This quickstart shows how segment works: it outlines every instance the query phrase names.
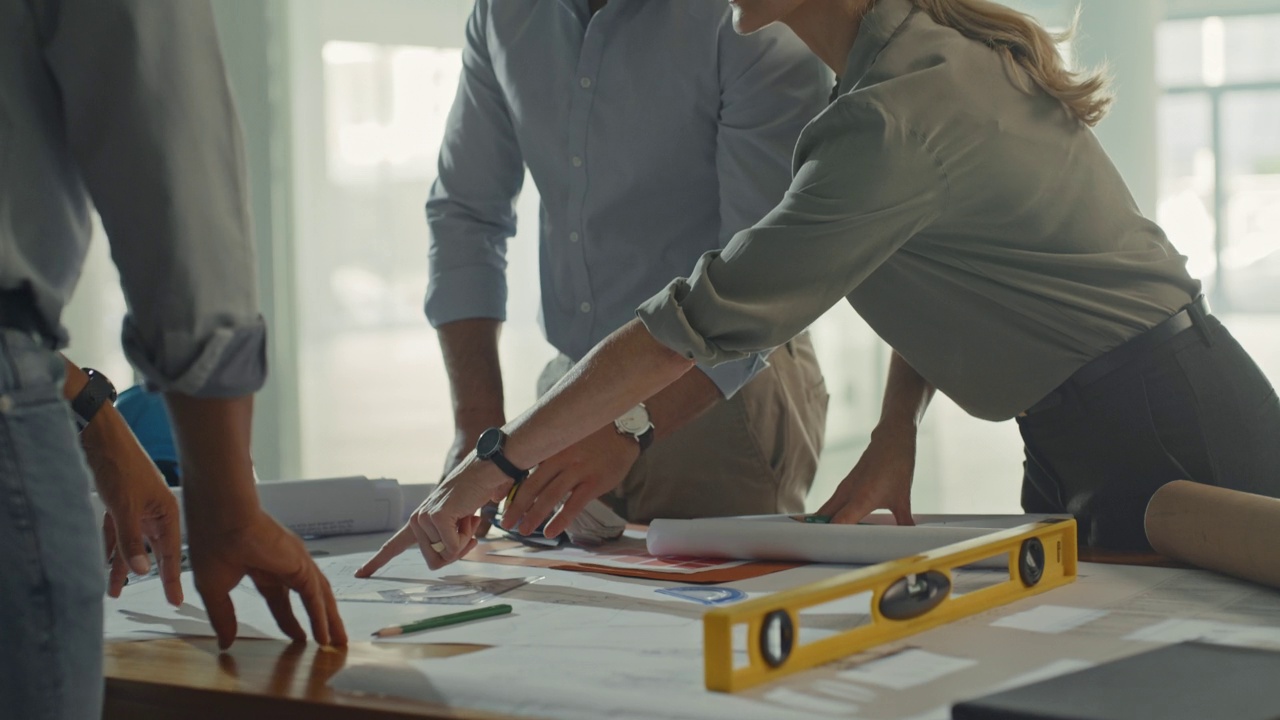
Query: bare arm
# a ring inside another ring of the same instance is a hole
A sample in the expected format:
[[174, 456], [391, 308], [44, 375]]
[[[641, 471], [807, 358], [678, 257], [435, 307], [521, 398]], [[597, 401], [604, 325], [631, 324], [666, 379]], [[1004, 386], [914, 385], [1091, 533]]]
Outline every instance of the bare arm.
[[717, 386], [704, 372], [686, 372], [676, 381], [645, 401], [654, 429], [656, 441], [671, 435], [681, 428], [699, 417], [717, 403], [724, 399]]
[[250, 453], [250, 443], [253, 402], [252, 396], [229, 399], [196, 398], [175, 393], [166, 393], [165, 399], [169, 410], [183, 470], [184, 503], [191, 532], [199, 532], [213, 524], [223, 531], [237, 530], [236, 524], [247, 524], [259, 509]]
[[[130, 570], [140, 575], [149, 572], [147, 543], [156, 556], [166, 598], [175, 606], [182, 604], [180, 516], [177, 499], [120, 414], [111, 403], [104, 403], [79, 436], [99, 496], [107, 510], [103, 523], [103, 536], [106, 555], [111, 565], [107, 594], [118, 598]], [[87, 374], [64, 356], [66, 375], [63, 395], [69, 402], [78, 395], [89, 381]]]
[[507, 428], [510, 439], [507, 446], [507, 456], [519, 467], [531, 467], [622, 415], [625, 411], [669, 386], [690, 370], [694, 363], [658, 342], [638, 320], [633, 320], [600, 343], [572, 369], [564, 379]]
[[[541, 462], [503, 512], [502, 523], [505, 528], [518, 530], [522, 534], [532, 534], [555, 512], [545, 527], [545, 534], [553, 537], [566, 530], [578, 514], [593, 500], [617, 487], [632, 469], [642, 453], [636, 440], [618, 433], [612, 422]], [[706, 373], [696, 370], [686, 373], [644, 402], [654, 426], [654, 441], [670, 435], [699, 416], [722, 398], [719, 388]]]
[[853, 469], [840, 484], [832, 498], [823, 505], [818, 514], [831, 516], [833, 522], [856, 523], [877, 508], [888, 508], [900, 526], [914, 524], [911, 513], [910, 496], [914, 470], [917, 429], [936, 390], [895, 351], [891, 360], [880, 419], [872, 434], [870, 443]]
[[305, 641], [306, 635], [294, 615], [289, 598], [290, 591], [298, 593], [310, 618], [313, 636], [321, 645], [346, 645], [347, 638], [329, 583], [314, 563], [301, 540], [267, 515], [260, 507], [255, 489], [250, 452], [252, 396], [224, 399], [196, 398], [175, 393], [165, 394], [181, 459], [191, 561], [196, 583], [222, 648], [229, 647], [236, 633], [235, 611], [229, 593], [246, 576], [251, 578], [268, 605], [281, 629], [295, 641]]
[[878, 428], [896, 428], [909, 429], [914, 432], [922, 420], [936, 390], [921, 376], [896, 351], [892, 354]]
[[[688, 372], [694, 363], [656, 341], [639, 321], [632, 321], [602, 341], [533, 407], [507, 426], [509, 437], [505, 454], [517, 467], [533, 467], [607, 424], [637, 403], [654, 396]], [[415, 512], [406, 525], [356, 573], [360, 577], [370, 576], [397, 555], [417, 543], [432, 569], [457, 560], [475, 545], [474, 534], [481, 520], [474, 515], [484, 504], [502, 499], [513, 482], [491, 462], [476, 462], [472, 454]]]
[[480, 434], [489, 427], [502, 426], [505, 422], [503, 382], [498, 352], [498, 342], [502, 324], [498, 320], [481, 318], [456, 321], [441, 325], [437, 331], [451, 390], [455, 429], [454, 443], [445, 462], [442, 477], [446, 477], [466, 456], [474, 446]]

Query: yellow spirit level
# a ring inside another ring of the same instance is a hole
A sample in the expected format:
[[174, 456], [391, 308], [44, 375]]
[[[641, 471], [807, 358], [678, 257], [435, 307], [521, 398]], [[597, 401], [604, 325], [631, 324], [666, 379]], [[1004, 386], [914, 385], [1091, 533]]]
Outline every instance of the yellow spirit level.
[[[1026, 524], [920, 554], [879, 564], [747, 602], [712, 610], [704, 615], [705, 684], [709, 690], [735, 692], [1070, 583], [1077, 577], [1076, 521], [1072, 518]], [[871, 623], [803, 645], [799, 616], [800, 610], [871, 591]], [[1001, 555], [1007, 555], [1009, 579], [964, 595], [951, 593], [955, 569]], [[747, 664], [734, 667], [733, 628], [746, 624]]]

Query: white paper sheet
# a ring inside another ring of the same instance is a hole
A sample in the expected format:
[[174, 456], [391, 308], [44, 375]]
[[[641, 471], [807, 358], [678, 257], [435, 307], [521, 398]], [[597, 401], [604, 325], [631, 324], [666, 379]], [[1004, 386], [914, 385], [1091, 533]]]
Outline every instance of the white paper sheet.
[[858, 706], [847, 701], [825, 697], [820, 695], [802, 692], [785, 686], [767, 690], [763, 699], [768, 702], [786, 707], [793, 710], [835, 717], [849, 717], [857, 712]]
[[1172, 618], [1125, 636], [1126, 640], [1166, 644], [1192, 641], [1196, 641], [1227, 645], [1280, 648], [1280, 627], [1263, 627], [1205, 620]]
[[1068, 631], [1108, 615], [1106, 610], [1067, 607], [1055, 605], [1043, 605], [1036, 608], [1004, 617], [992, 623], [992, 627], [1016, 629], [1046, 634], [1056, 634]]
[[839, 674], [841, 678], [901, 690], [912, 688], [931, 682], [941, 677], [976, 665], [977, 661], [971, 658], [949, 657], [919, 649], [909, 649], [867, 663]]
[[594, 548], [563, 547], [551, 549], [540, 549], [521, 547], [498, 551], [490, 554], [505, 557], [526, 558], [634, 570], [676, 575], [684, 575], [729, 568], [744, 565], [745, 561], [674, 557], [660, 558], [649, 554], [643, 544], [633, 547], [613, 543]]
[[605, 717], [702, 719], [721, 718], [774, 720], [782, 714], [778, 705], [732, 694], [708, 692], [702, 685], [702, 657], [700, 652], [637, 652], [621, 649], [598, 649], [588, 654], [560, 651], [554, 648], [518, 646], [491, 649], [454, 657], [412, 661], [408, 664], [419, 674], [389, 673], [370, 666], [345, 668], [329, 682], [338, 691], [370, 692], [416, 699], [462, 708], [537, 717], [592, 720]]
[[[873, 517], [869, 524], [843, 525], [800, 522], [788, 516], [764, 516], [686, 520], [659, 519], [652, 522], [648, 532], [648, 549], [651, 555], [858, 564], [872, 564], [909, 556], [1052, 516], [1036, 515], [967, 516], [919, 516], [917, 526], [903, 527], [883, 524], [883, 518]], [[1008, 567], [1004, 556], [980, 565], [994, 567]]]
[[[127, 586], [119, 599], [104, 598], [104, 638], [110, 641], [123, 641], [153, 639], [166, 636], [215, 637], [214, 633], [190, 572], [181, 574], [185, 598], [182, 606], [176, 609], [165, 601], [161, 584], [156, 581]], [[259, 596], [248, 583], [232, 590], [231, 596], [237, 612], [239, 638], [285, 638]], [[306, 617], [299, 603], [295, 603], [295, 614], [300, 618]]]

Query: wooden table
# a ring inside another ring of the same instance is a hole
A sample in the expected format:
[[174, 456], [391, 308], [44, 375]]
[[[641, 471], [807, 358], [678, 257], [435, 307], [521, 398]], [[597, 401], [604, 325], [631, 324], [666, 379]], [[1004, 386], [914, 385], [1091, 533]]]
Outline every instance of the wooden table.
[[[227, 653], [220, 653], [213, 638], [174, 638], [107, 644], [105, 656], [106, 694], [104, 717], [109, 720], [193, 720], [237, 718], [301, 718], [307, 720], [446, 718], [490, 720], [499, 716], [396, 699], [335, 693], [328, 685], [328, 680], [348, 664], [365, 663], [392, 665], [414, 658], [453, 656], [482, 648], [475, 645], [353, 643], [346, 649], [321, 649], [313, 643], [304, 645], [272, 640], [237, 640]], [[1081, 561], [1176, 567], [1184, 567], [1158, 555], [1109, 552], [1081, 549]]]
[[220, 653], [213, 638], [176, 638], [107, 644], [105, 655], [106, 694], [103, 718], [110, 720], [218, 720], [255, 718], [325, 720], [357, 718], [375, 720], [436, 718], [492, 720], [496, 715], [427, 705], [412, 701], [335, 693], [327, 684], [330, 678], [349, 663], [397, 664], [410, 659], [456, 655], [481, 649], [474, 645], [426, 645], [355, 643], [344, 649], [321, 648], [315, 644], [295, 644], [274, 640], [237, 640], [226, 653]]

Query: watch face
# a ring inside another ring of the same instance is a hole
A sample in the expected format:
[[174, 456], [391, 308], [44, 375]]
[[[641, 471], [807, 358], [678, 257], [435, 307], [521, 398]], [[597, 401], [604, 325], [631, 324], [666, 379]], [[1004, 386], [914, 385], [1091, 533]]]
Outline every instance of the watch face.
[[629, 410], [622, 416], [617, 419], [615, 424], [622, 431], [632, 435], [639, 435], [648, 430], [651, 426], [650, 418], [646, 408], [641, 404]]
[[490, 428], [484, 431], [478, 439], [476, 447], [477, 456], [482, 459], [487, 459], [491, 457], [501, 449], [503, 438], [503, 434], [500, 428]]

